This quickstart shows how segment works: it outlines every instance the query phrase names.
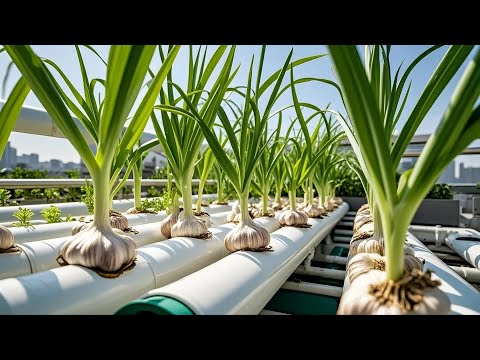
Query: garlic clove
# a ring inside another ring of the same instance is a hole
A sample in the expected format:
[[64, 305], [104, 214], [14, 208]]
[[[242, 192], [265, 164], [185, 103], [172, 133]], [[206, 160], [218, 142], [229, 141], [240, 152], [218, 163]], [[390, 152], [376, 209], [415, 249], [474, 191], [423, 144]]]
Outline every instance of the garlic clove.
[[283, 209], [283, 205], [280, 203], [274, 202], [271, 206], [271, 207], [274, 211], [278, 211]]
[[129, 227], [128, 223], [128, 219], [122, 214], [118, 212], [111, 210], [110, 209], [110, 214], [109, 218], [110, 220], [110, 224], [112, 228], [116, 228], [121, 230], [125, 230]]
[[320, 218], [323, 213], [324, 213], [325, 209], [316, 205], [312, 204], [305, 207], [302, 211], [306, 213], [310, 218]]
[[72, 235], [76, 235], [77, 234], [83, 230], [87, 227], [88, 223], [84, 222], [79, 222], [73, 226], [72, 231]]
[[196, 218], [204, 222], [207, 227], [207, 228], [212, 226], [212, 222], [211, 221], [210, 216], [208, 213], [204, 212], [196, 213], [198, 212], [194, 211], [194, 214]]
[[73, 238], [65, 242], [59, 252], [59, 254], [69, 265], [80, 265], [89, 268], [97, 268], [107, 272], [114, 272], [120, 270], [121, 268], [134, 260], [136, 255], [136, 244], [131, 238], [127, 236], [119, 229], [113, 229], [109, 227], [99, 227], [93, 222], [85, 225], [87, 225], [85, 229], [73, 236]]
[[[447, 315], [450, 311], [450, 301], [446, 294], [437, 287], [440, 282], [430, 279], [431, 274], [430, 271], [423, 273], [417, 270], [405, 274], [401, 284], [392, 282], [393, 286], [389, 286], [385, 287], [386, 277], [386, 272], [378, 270], [372, 270], [357, 277], [355, 281], [351, 283], [347, 291], [342, 295], [337, 312], [338, 315], [399, 315], [403, 314], [414, 315]], [[383, 292], [379, 291], [380, 287], [385, 290]], [[379, 298], [386, 299], [381, 302]]]
[[179, 214], [181, 210], [179, 209], [178, 209], [174, 211], [163, 220], [160, 223], [160, 230], [163, 236], [168, 239], [172, 237], [171, 233], [171, 229], [174, 224], [177, 223]]
[[2, 225], [0, 225], [0, 249], [2, 250], [6, 250], [10, 248], [14, 245], [14, 236], [12, 232], [6, 227]]
[[243, 250], [261, 250], [267, 248], [270, 242], [270, 234], [266, 229], [258, 225], [252, 221], [248, 221], [246, 224], [240, 223], [227, 234], [224, 240], [224, 244], [228, 251], [233, 252]]
[[308, 216], [305, 212], [301, 211], [291, 210], [285, 210], [287, 211], [283, 211], [280, 215], [279, 220], [281, 226], [297, 226], [308, 225]]
[[171, 231], [171, 237], [188, 237], [199, 238], [204, 237], [208, 235], [208, 228], [204, 222], [194, 216], [191, 216], [184, 218], [184, 212], [182, 211], [179, 216], [178, 221], [172, 226]]

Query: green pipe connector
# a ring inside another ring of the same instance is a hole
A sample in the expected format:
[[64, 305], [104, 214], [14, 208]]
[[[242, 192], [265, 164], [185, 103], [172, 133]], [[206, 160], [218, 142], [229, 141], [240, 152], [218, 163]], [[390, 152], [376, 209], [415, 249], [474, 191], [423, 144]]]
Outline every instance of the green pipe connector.
[[164, 296], [154, 296], [146, 298], [132, 301], [133, 302], [128, 303], [119, 309], [114, 315], [145, 315], [143, 314], [152, 315], [194, 315], [193, 311], [179, 301], [175, 299]]

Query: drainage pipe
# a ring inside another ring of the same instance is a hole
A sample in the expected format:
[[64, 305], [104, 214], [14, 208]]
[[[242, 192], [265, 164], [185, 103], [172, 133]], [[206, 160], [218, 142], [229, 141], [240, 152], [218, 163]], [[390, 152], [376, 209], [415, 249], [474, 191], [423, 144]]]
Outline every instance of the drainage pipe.
[[473, 266], [480, 270], [480, 232], [472, 229], [457, 229], [457, 231], [448, 235], [445, 241], [447, 245], [452, 249], [460, 256]]
[[293, 281], [286, 281], [280, 288], [295, 291], [304, 292], [335, 297], [340, 298], [342, 295], [342, 287], [333, 286], [300, 281], [299, 282]]

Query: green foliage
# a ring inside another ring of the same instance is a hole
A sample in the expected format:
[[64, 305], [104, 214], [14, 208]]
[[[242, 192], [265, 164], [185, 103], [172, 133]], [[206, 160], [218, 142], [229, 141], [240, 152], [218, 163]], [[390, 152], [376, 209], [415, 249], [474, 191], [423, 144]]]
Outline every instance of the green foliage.
[[61, 211], [58, 207], [51, 205], [50, 208], [46, 209], [42, 209], [41, 212], [42, 217], [49, 223], [57, 223], [62, 222], [61, 215]]
[[426, 198], [431, 199], [453, 199], [453, 191], [451, 186], [447, 184], [435, 184], [431, 189], [427, 195]]
[[9, 191], [5, 189], [0, 189], [0, 206], [8, 206], [9, 204], [9, 200], [11, 197], [10, 191]]
[[50, 189], [45, 189], [44, 191], [44, 195], [46, 198], [47, 202], [50, 202], [54, 200], [60, 199], [61, 195], [59, 189], [57, 188], [54, 188]]
[[83, 193], [81, 197], [81, 201], [84, 202], [87, 207], [89, 214], [93, 214], [94, 210], [94, 190], [92, 185], [90, 185], [86, 180], [86, 185], [82, 186], [81, 188]]
[[336, 195], [342, 197], [340, 196], [359, 197], [365, 197], [366, 195], [361, 181], [357, 174], [348, 166], [346, 162], [344, 162], [339, 165], [341, 171], [339, 171], [338, 176], [335, 180], [336, 183], [339, 184], [336, 190]]
[[34, 228], [34, 227], [31, 222], [31, 219], [34, 214], [30, 209], [26, 208], [19, 207], [19, 210], [13, 213], [12, 216], [13, 216], [18, 219], [18, 222], [14, 222], [13, 225], [17, 227], [29, 227]]
[[147, 191], [147, 197], [158, 197], [162, 195], [162, 193], [161, 192], [157, 190], [155, 186], [151, 186]]
[[76, 217], [75, 219], [71, 214], [68, 214], [66, 217], [65, 222], [76, 221]]
[[80, 179], [80, 171], [77, 169], [73, 169], [75, 170], [65, 170], [64, 173], [67, 177], [69, 179]]
[[162, 193], [158, 192], [159, 197], [147, 198], [142, 201], [141, 206], [141, 211], [153, 210], [157, 212], [167, 209], [171, 203], [174, 195], [177, 191], [175, 187], [171, 187], [170, 191], [166, 188]]
[[149, 177], [152, 179], [166, 179], [167, 177], [167, 166], [165, 166], [161, 168], [155, 168], [151, 176]]
[[7, 178], [18, 179], [43, 179], [48, 178], [48, 171], [46, 170], [42, 170], [24, 169], [20, 167], [16, 167], [7, 177]]

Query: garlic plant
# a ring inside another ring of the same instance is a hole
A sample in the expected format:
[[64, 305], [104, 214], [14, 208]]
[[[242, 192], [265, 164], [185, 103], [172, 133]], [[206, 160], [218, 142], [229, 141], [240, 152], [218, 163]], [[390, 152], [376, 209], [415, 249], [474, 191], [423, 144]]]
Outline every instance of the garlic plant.
[[[218, 114], [230, 144], [230, 148], [233, 153], [234, 162], [226, 155], [219, 141], [218, 137], [201, 117], [195, 115], [192, 107], [190, 115], [200, 126], [218, 162], [238, 194], [240, 206], [239, 222], [235, 228], [227, 234], [224, 241], [226, 247], [229, 251], [248, 250], [262, 251], [269, 250], [270, 235], [267, 230], [253, 222], [249, 214], [249, 206], [248, 201], [252, 178], [262, 155], [271, 140], [263, 141], [268, 124], [268, 120], [279, 112], [272, 112], [272, 108], [278, 98], [282, 81], [288, 68], [318, 58], [318, 56], [301, 59], [289, 64], [293, 52], [290, 52], [282, 68], [262, 82], [262, 73], [266, 47], [263, 45], [260, 57], [256, 81], [254, 84], [252, 78], [254, 62], [253, 57], [249, 69], [248, 82], [244, 93], [238, 88], [230, 89], [241, 96], [244, 100], [244, 106], [240, 116], [240, 121], [234, 122], [240, 126], [237, 133], [231, 123], [227, 113], [224, 109], [220, 108]], [[259, 107], [262, 95], [274, 85], [263, 109]]]
[[[293, 70], [291, 70], [291, 86], [292, 96], [297, 117], [302, 131], [295, 137], [291, 137], [289, 140], [292, 146], [289, 153], [284, 155], [287, 184], [290, 202], [290, 208], [282, 212], [279, 219], [281, 225], [304, 227], [310, 227], [307, 222], [309, 217], [304, 211], [297, 211], [296, 198], [296, 190], [301, 184], [310, 179], [312, 174], [320, 160], [324, 155], [325, 150], [332, 144], [340, 139], [341, 134], [336, 134], [325, 140], [320, 146], [313, 148], [312, 143], [316, 142], [318, 137], [322, 122], [318, 120], [317, 125], [310, 136], [307, 126], [308, 122], [320, 115], [324, 112], [312, 104], [299, 103], [296, 93], [295, 86], [295, 82], [293, 78]], [[302, 111], [301, 106], [305, 106], [316, 111], [305, 121]]]
[[[266, 145], [266, 147], [259, 159], [258, 165], [255, 169], [255, 177], [252, 181], [252, 185], [256, 186], [258, 189], [262, 199], [260, 208], [255, 210], [252, 215], [255, 217], [270, 216], [274, 216], [274, 209], [268, 206], [269, 192], [272, 185], [274, 170], [279, 160], [283, 154], [286, 142], [281, 139], [280, 135], [282, 124], [282, 112], [279, 112], [277, 126], [271, 135], [267, 134], [268, 128], [265, 128], [257, 147], [262, 147]], [[290, 126], [284, 138], [288, 138], [292, 127]], [[267, 140], [273, 136], [272, 142]]]
[[[95, 79], [88, 83], [87, 76], [82, 76], [85, 85], [86, 99], [82, 98], [65, 76], [64, 79], [72, 92], [81, 109], [65, 94], [42, 60], [33, 51], [30, 46], [10, 45], [4, 47], [35, 94], [58, 127], [79, 153], [91, 176], [94, 189], [94, 219], [86, 228], [64, 243], [59, 252], [59, 257], [64, 262], [98, 269], [103, 272], [116, 273], [132, 264], [136, 254], [134, 241], [119, 230], [112, 229], [109, 219], [112, 167], [123, 166], [128, 155], [142, 134], [153, 108], [155, 100], [181, 46], [174, 46], [166, 57], [148, 89], [141, 99], [139, 93], [155, 50], [156, 46], [129, 45], [111, 46], [107, 66], [106, 78], [104, 82], [105, 96], [99, 109], [93, 97], [94, 85], [100, 81]], [[73, 112], [97, 144], [96, 155], [92, 152], [80, 129], [73, 119], [68, 109]], [[128, 127], [124, 131], [124, 126], [136, 100], [140, 101]], [[86, 73], [80, 56], [79, 56], [82, 73]]]
[[196, 206], [194, 214], [196, 216], [205, 222], [208, 228], [211, 224], [208, 213], [202, 211], [202, 196], [204, 187], [215, 162], [215, 158], [212, 153], [211, 148], [207, 147], [204, 152], [201, 156], [196, 165], [198, 174], [200, 179], [197, 196]]
[[[26, 80], [22, 76], [17, 82], [4, 105], [0, 109], [0, 154], [2, 154], [8, 141], [10, 134], [12, 131], [22, 108], [24, 101], [30, 90]], [[17, 249], [14, 244], [14, 237], [11, 231], [6, 227], [0, 224], [0, 253], [16, 251]], [[0, 50], [4, 51], [3, 48]]]
[[358, 277], [343, 296], [338, 310], [339, 314], [420, 313], [448, 314], [450, 305], [447, 296], [437, 288], [439, 281], [432, 279], [430, 272], [405, 272], [404, 257], [405, 236], [409, 225], [419, 205], [446, 166], [480, 134], [480, 106], [476, 104], [480, 95], [480, 49], [469, 63], [456, 87], [435, 134], [429, 138], [414, 167], [402, 175], [397, 186], [395, 171], [406, 147], [428, 111], [472, 50], [474, 46], [451, 46], [441, 61], [407, 119], [396, 140], [392, 142], [391, 134], [398, 121], [397, 113], [401, 113], [403, 106], [397, 112], [397, 106], [406, 78], [411, 70], [431, 48], [414, 61], [397, 85], [398, 70], [392, 85], [388, 58], [390, 47], [376, 46], [372, 49], [367, 48], [365, 69], [355, 46], [328, 46], [342, 90], [342, 96], [350, 122], [339, 113], [337, 117], [345, 131], [358, 159], [362, 171], [370, 186], [370, 200], [374, 200], [373, 223], [381, 228], [385, 245], [386, 271], [372, 270]]
[[[172, 81], [172, 71], [168, 75], [167, 89], [161, 89], [160, 96], [161, 105], [156, 105], [156, 109], [161, 110], [161, 125], [154, 113], [152, 113], [153, 124], [158, 138], [168, 160], [172, 173], [183, 199], [183, 210], [177, 221], [171, 228], [171, 236], [180, 236], [208, 238], [210, 234], [204, 221], [196, 218], [193, 213], [192, 204], [192, 180], [196, 161], [200, 152], [204, 136], [198, 124], [190, 118], [194, 116], [200, 118], [209, 129], [213, 127], [214, 122], [229, 85], [239, 69], [232, 72], [232, 65], [236, 46], [231, 47], [223, 64], [211, 88], [207, 91], [206, 86], [217, 67], [228, 46], [219, 46], [207, 63], [206, 48], [201, 58], [202, 47], [199, 48], [196, 56], [193, 55], [193, 47], [190, 46], [188, 81], [186, 92]], [[177, 106], [182, 100], [184, 105]], [[205, 92], [205, 98], [201, 99]]]

